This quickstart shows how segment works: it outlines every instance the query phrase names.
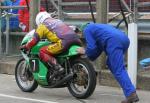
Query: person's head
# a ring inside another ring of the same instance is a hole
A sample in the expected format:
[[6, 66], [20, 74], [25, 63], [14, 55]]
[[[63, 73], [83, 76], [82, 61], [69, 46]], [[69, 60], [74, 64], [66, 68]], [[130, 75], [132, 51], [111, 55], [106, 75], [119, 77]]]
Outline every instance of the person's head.
[[85, 23], [81, 25], [80, 26], [78, 30], [78, 33], [77, 33], [79, 37], [83, 38], [83, 32], [85, 28], [89, 23]]
[[52, 18], [50, 14], [47, 12], [39, 12], [36, 17], [36, 24], [37, 26], [41, 24], [48, 18]]
[[82, 32], [83, 32], [85, 28], [89, 23], [85, 23], [81, 25], [79, 29], [81, 33]]

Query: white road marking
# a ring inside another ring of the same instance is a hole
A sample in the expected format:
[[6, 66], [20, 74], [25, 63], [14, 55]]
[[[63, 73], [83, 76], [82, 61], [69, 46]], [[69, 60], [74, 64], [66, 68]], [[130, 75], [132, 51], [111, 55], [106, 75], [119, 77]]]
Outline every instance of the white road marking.
[[107, 96], [120, 97], [125, 97], [118, 94], [111, 94], [103, 93], [98, 94], [103, 96]]
[[15, 96], [10, 95], [0, 94], [0, 97], [12, 98], [13, 99], [24, 100], [36, 102], [45, 103], [59, 103], [57, 102], [48, 101], [36, 99], [27, 98]]

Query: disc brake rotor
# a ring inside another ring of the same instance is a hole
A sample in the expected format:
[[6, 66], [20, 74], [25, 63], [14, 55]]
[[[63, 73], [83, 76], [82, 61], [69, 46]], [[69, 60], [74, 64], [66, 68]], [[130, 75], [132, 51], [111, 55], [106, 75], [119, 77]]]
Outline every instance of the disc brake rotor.
[[24, 82], [29, 81], [27, 80], [32, 81], [33, 79], [32, 73], [29, 71], [28, 67], [24, 67], [20, 72], [20, 79]]
[[79, 70], [77, 74], [76, 72], [77, 75], [76, 80], [76, 84], [80, 86], [82, 86], [86, 85], [87, 81], [86, 82], [87, 75], [85, 71], [81, 69], [80, 68], [80, 72]]

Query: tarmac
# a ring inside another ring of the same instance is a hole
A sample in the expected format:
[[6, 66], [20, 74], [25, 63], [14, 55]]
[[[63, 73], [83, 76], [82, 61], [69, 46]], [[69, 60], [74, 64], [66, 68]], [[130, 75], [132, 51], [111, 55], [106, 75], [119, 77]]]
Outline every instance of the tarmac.
[[[0, 74], [3, 74], [14, 75], [15, 71], [15, 67], [17, 63], [17, 61], [21, 58], [19, 57], [13, 57], [9, 58], [1, 58], [0, 63]], [[119, 87], [118, 83], [116, 81], [112, 75], [109, 70], [100, 70], [102, 71], [98, 72], [97, 80], [97, 84], [100, 85], [104, 86]], [[137, 89], [142, 90], [146, 90], [150, 91], [150, 85], [149, 87], [150, 81], [150, 71], [138, 71], [137, 80]]]
[[[1, 82], [0, 89], [0, 103], [121, 103], [121, 101], [125, 99], [125, 98], [121, 89], [120, 88], [105, 86], [97, 85], [95, 90], [92, 95], [88, 98], [84, 99], [77, 99], [72, 96], [69, 92], [67, 88], [43, 88], [39, 85], [37, 89], [33, 92], [32, 93], [28, 93], [22, 92], [18, 86], [17, 86], [14, 75], [0, 74], [0, 84]], [[149, 91], [137, 90], [137, 94], [138, 94], [140, 101], [137, 103], [150, 103], [150, 97], [149, 99], [150, 93]]]

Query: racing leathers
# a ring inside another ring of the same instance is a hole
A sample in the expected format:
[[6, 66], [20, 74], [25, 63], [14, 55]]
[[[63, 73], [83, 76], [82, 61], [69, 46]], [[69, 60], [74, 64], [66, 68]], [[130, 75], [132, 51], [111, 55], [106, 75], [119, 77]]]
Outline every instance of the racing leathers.
[[30, 49], [40, 41], [40, 39], [44, 38], [48, 39], [51, 43], [50, 45], [42, 47], [40, 50], [39, 57], [40, 57], [42, 61], [49, 63], [53, 65], [57, 64], [57, 62], [55, 58], [53, 56], [58, 54], [67, 50], [69, 46], [73, 44], [77, 44], [81, 45], [81, 42], [79, 38], [75, 32], [74, 32], [72, 28], [71, 28], [66, 24], [60, 20], [59, 19], [47, 18], [43, 23], [39, 25], [35, 31], [33, 38], [24, 46], [29, 50]]

